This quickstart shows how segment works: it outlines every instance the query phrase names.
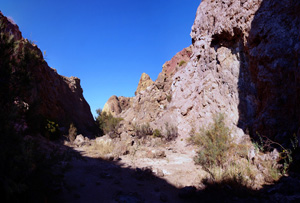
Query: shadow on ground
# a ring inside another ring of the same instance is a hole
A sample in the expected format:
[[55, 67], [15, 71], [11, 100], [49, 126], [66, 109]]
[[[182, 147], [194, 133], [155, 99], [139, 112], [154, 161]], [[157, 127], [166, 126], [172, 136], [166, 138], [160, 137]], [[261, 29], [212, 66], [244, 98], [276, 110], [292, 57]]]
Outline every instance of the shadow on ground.
[[145, 168], [141, 169], [137, 169], [128, 167], [126, 168], [118, 161], [108, 161], [98, 158], [84, 157], [78, 152], [68, 147], [64, 146], [72, 155], [69, 161], [65, 162], [63, 177], [53, 193], [49, 194], [48, 198], [44, 198], [49, 202], [122, 202], [126, 203], [141, 202], [242, 202], [274, 202], [286, 202], [299, 201], [300, 182], [299, 177], [295, 173], [292, 177], [285, 177], [273, 185], [269, 185], [260, 190], [253, 190], [242, 185], [236, 180], [229, 180], [218, 184], [208, 181], [204, 183], [198, 183], [205, 189], [199, 190], [190, 186], [179, 188], [169, 183], [165, 180], [154, 175], [151, 170]]

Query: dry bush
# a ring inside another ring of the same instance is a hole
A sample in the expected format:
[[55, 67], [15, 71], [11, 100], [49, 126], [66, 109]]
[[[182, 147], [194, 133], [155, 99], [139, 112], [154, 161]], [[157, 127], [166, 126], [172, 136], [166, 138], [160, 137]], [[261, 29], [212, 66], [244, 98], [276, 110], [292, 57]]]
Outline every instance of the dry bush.
[[224, 117], [223, 113], [213, 117], [213, 124], [211, 124], [206, 128], [200, 128], [200, 132], [191, 137], [189, 141], [201, 148], [198, 152], [195, 158], [195, 162], [199, 164], [204, 165], [208, 167], [213, 167], [215, 166], [222, 167], [227, 160], [227, 157], [229, 157], [229, 153], [232, 147], [232, 139], [230, 134], [230, 130], [225, 124]]
[[[231, 186], [236, 187], [243, 185], [249, 188], [259, 187], [267, 182], [270, 183], [278, 180], [286, 172], [288, 165], [292, 162], [290, 150], [285, 149], [280, 145], [272, 141], [266, 137], [260, 137], [260, 143], [251, 143], [250, 140], [244, 140], [243, 144], [234, 142], [230, 135], [231, 131], [225, 124], [225, 118], [223, 114], [219, 114], [214, 116], [213, 123], [207, 126], [207, 128], [200, 128], [200, 132], [198, 133], [193, 132], [189, 140], [193, 144], [199, 147], [197, 155], [194, 159], [196, 163], [202, 165], [203, 169], [210, 174], [210, 178], [214, 183], [219, 184], [227, 183]], [[270, 152], [272, 148], [275, 152], [273, 145], [279, 145], [283, 150], [280, 152], [278, 157]], [[250, 149], [255, 149], [255, 154], [253, 157], [249, 155]], [[282, 164], [278, 163], [280, 160]]]
[[246, 140], [245, 144], [239, 144], [235, 143], [231, 136], [231, 130], [226, 126], [225, 122], [225, 118], [223, 114], [216, 114], [213, 119], [213, 123], [209, 124], [206, 128], [202, 127], [198, 133], [193, 132], [188, 141], [199, 147], [197, 155], [194, 159], [196, 164], [200, 164], [204, 170], [208, 172], [210, 175], [211, 180], [215, 183], [229, 183], [234, 186], [242, 185], [249, 187], [253, 186], [257, 180], [255, 179], [260, 172], [254, 164], [249, 160], [248, 153], [251, 147], [251, 143]]
[[166, 122], [165, 125], [165, 132], [164, 137], [166, 141], [170, 141], [175, 140], [178, 136], [178, 130], [177, 126], [171, 125], [170, 126], [168, 122]]
[[172, 94], [171, 93], [166, 96], [168, 102], [171, 102], [172, 98]]
[[88, 147], [90, 149], [88, 150], [96, 151], [100, 156], [101, 157], [102, 157], [108, 154], [112, 153], [115, 147], [115, 143], [110, 140], [102, 140], [99, 142], [95, 142]]
[[69, 129], [69, 133], [68, 137], [70, 142], [74, 142], [74, 141], [76, 138], [77, 134], [77, 130], [76, 126], [72, 123], [71, 122]]
[[107, 138], [109, 139], [98, 139], [97, 141], [93, 142], [92, 142], [90, 146], [87, 146], [87, 151], [91, 152], [94, 154], [95, 154], [101, 158], [105, 159], [110, 158], [117, 158], [120, 156], [125, 155], [130, 153], [131, 142], [132, 141], [128, 139], [128, 140], [113, 139]]
[[137, 137], [137, 138], [141, 139], [139, 138], [144, 138], [148, 136], [153, 134], [153, 129], [151, 128], [149, 123], [145, 123], [147, 124], [137, 125], [139, 124], [134, 124], [134, 130]]

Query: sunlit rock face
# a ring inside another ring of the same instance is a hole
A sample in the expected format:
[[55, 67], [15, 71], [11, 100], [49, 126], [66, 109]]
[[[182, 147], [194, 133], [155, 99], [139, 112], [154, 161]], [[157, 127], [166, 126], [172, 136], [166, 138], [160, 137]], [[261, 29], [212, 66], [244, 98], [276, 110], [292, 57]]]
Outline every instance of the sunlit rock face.
[[[46, 61], [44, 60], [43, 55], [39, 48], [34, 43], [23, 38], [18, 26], [9, 20], [0, 12], [1, 33], [13, 38], [14, 44], [14, 50], [10, 55], [13, 65], [11, 66], [13, 74], [18, 75], [24, 74], [20, 81], [16, 81], [9, 91], [13, 92], [17, 92], [15, 103], [21, 103], [26, 104], [27, 111], [25, 112], [27, 119], [30, 119], [34, 126], [40, 125], [42, 120], [49, 120], [57, 122], [59, 126], [67, 129], [72, 122], [78, 129], [78, 133], [84, 133], [89, 134], [94, 128], [94, 120], [90, 110], [90, 107], [83, 96], [83, 91], [80, 85], [80, 79], [76, 77], [67, 77], [59, 75], [55, 69], [49, 67]], [[22, 80], [27, 80], [26, 86]], [[8, 68], [8, 66], [4, 66], [0, 69]], [[0, 42], [4, 44], [8, 42], [2, 41]], [[24, 58], [22, 63], [20, 58]], [[7, 60], [3, 58], [0, 60]]]
[[177, 117], [180, 128], [188, 132], [190, 122], [205, 123], [211, 119], [212, 114], [223, 111], [227, 116], [227, 122], [235, 128], [238, 136], [242, 134], [239, 128], [254, 134], [258, 131], [259, 133], [281, 141], [287, 135], [299, 132], [300, 87], [299, 54], [299, 13], [300, 3], [296, 1], [271, 1], [267, 0], [237, 1], [217, 1], [202, 1], [197, 11], [196, 19], [192, 28], [191, 36], [193, 41], [193, 56], [186, 68], [176, 73], [172, 89], [174, 101], [171, 108], [176, 109]]
[[[149, 122], [155, 126], [160, 126], [167, 122], [172, 123], [178, 127], [180, 133], [183, 137], [187, 136], [192, 127], [197, 127], [208, 124], [215, 113], [225, 113], [227, 124], [231, 126], [233, 135], [241, 139], [246, 131], [252, 135], [258, 132], [280, 142], [288, 140], [286, 136], [299, 132], [300, 110], [300, 72], [299, 63], [300, 47], [299, 17], [300, 2], [296, 0], [210, 0], [203, 0], [198, 8], [191, 33], [192, 41], [192, 46], [182, 51], [164, 65], [162, 71], [155, 82], [132, 98], [131, 106], [120, 114], [126, 121]], [[176, 58], [185, 53], [179, 60]], [[183, 63], [179, 66], [180, 61], [186, 61]]]
[[143, 91], [148, 87], [153, 84], [153, 82], [149, 75], [145, 73], [144, 72], [141, 76], [138, 86], [136, 90], [135, 95], [136, 95], [141, 91]]

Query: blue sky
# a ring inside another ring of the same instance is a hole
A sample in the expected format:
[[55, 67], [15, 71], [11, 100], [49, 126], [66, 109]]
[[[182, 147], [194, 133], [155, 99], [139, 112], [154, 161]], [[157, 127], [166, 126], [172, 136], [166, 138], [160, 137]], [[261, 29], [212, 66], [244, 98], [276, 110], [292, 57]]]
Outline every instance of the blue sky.
[[57, 69], [58, 73], [65, 76], [75, 76], [80, 78], [84, 96], [91, 107], [92, 113], [96, 115], [95, 110], [102, 107], [111, 95], [124, 96], [133, 96], [142, 73], [146, 72], [155, 81], [164, 63], [172, 58], [175, 54], [191, 44], [190, 31], [194, 21], [197, 8], [201, 0], [104, 0], [5, 0], [0, 2], [0, 9], [4, 15], [11, 17], [18, 25], [24, 37], [34, 41], [42, 51], [46, 51], [46, 60], [50, 67]]

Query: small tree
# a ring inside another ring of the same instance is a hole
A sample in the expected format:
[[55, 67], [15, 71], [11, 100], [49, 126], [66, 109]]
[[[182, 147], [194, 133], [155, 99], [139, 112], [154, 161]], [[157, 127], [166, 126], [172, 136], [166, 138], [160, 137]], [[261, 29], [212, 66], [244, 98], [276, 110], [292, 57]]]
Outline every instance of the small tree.
[[227, 127], [225, 123], [223, 114], [219, 114], [214, 116], [213, 123], [209, 125], [206, 129], [202, 127], [200, 128], [200, 132], [190, 138], [190, 142], [202, 148], [198, 151], [198, 155], [195, 158], [195, 162], [204, 166], [212, 167], [215, 166], [222, 167], [227, 160], [228, 154], [230, 149], [232, 145], [232, 139], [230, 134], [231, 130]]
[[120, 121], [124, 120], [123, 119], [123, 118], [114, 117], [111, 113], [104, 112], [100, 109], [96, 110], [96, 111], [98, 115], [96, 119], [96, 123], [97, 122], [100, 129], [103, 135], [104, 134], [110, 134], [111, 137], [115, 137], [117, 133], [117, 129], [118, 131]]

